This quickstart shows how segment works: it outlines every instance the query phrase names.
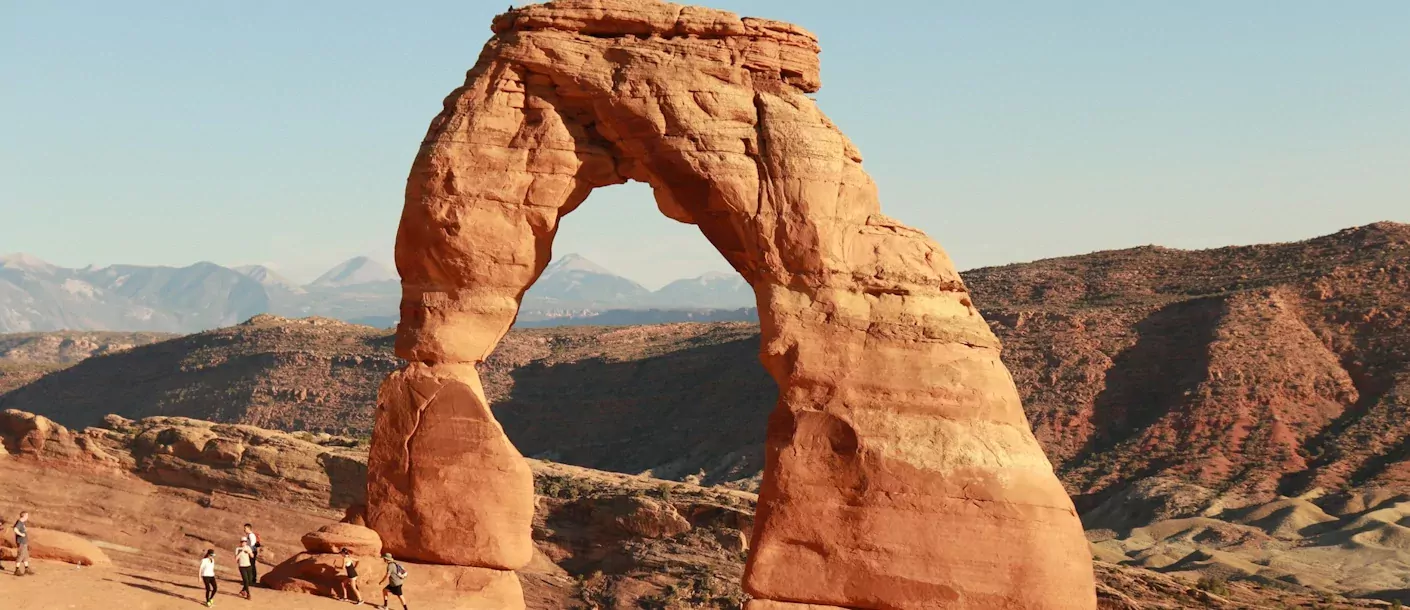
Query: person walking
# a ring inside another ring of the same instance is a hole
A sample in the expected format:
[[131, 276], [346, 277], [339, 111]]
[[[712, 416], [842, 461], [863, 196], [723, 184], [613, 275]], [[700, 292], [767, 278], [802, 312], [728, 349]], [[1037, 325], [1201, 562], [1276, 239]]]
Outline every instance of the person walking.
[[357, 571], [358, 563], [347, 548], [343, 548], [340, 552], [345, 573], [343, 580], [343, 588], [342, 595], [356, 605], [362, 605], [363, 603], [357, 583], [357, 579], [358, 575]]
[[387, 565], [386, 574], [381, 582], [386, 583], [383, 589], [383, 601], [380, 607], [384, 609], [389, 608], [388, 594], [394, 595], [402, 605], [403, 610], [410, 610], [404, 596], [403, 588], [407, 572], [403, 566], [396, 561], [390, 553], [384, 553], [382, 558]]
[[203, 583], [205, 594], [205, 605], [209, 607], [213, 606], [213, 601], [217, 591], [215, 556], [216, 551], [212, 549], [207, 550], [200, 563], [199, 574]]
[[261, 538], [254, 532], [252, 524], [246, 523], [244, 526], [244, 537], [247, 541], [252, 551], [251, 572], [252, 576], [252, 580], [257, 580], [257, 561], [262, 549]]
[[242, 588], [240, 592], [241, 596], [248, 600], [251, 596], [250, 587], [255, 583], [254, 558], [254, 550], [250, 547], [248, 539], [242, 538], [235, 552], [237, 566], [241, 576]]
[[34, 572], [30, 566], [30, 558], [29, 541], [27, 531], [28, 511], [22, 511], [12, 528], [17, 549], [16, 565], [14, 574], [17, 576], [34, 575]]

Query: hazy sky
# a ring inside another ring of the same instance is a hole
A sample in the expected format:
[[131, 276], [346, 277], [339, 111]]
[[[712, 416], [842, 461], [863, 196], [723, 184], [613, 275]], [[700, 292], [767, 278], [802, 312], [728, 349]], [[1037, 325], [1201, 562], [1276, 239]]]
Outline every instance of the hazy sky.
[[[821, 106], [861, 149], [888, 214], [927, 231], [965, 268], [1142, 244], [1195, 247], [1300, 239], [1378, 220], [1410, 221], [1410, 1], [1003, 2], [769, 0], [713, 0], [712, 5], [746, 14], [796, 22], [819, 34], [824, 48]], [[0, 2], [0, 252], [25, 251], [62, 265], [109, 264], [269, 263], [303, 281], [343, 259], [364, 253], [388, 261], [407, 171], [428, 123], [473, 63], [504, 0], [437, 2], [264, 1], [190, 2], [128, 0], [113, 2]], [[726, 266], [694, 228], [664, 219], [641, 184], [601, 190], [565, 221], [554, 252], [576, 252], [650, 286]]]

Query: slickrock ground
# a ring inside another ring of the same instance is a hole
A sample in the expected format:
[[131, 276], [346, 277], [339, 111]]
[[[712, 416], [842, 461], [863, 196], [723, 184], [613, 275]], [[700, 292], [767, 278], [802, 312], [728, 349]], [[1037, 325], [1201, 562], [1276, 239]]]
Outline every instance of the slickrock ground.
[[[0, 454], [0, 516], [10, 517], [23, 507], [33, 511], [35, 526], [75, 534], [102, 547], [114, 563], [109, 568], [80, 568], [53, 562], [39, 562], [37, 577], [21, 578], [0, 574], [6, 608], [28, 609], [121, 607], [157, 610], [189, 608], [202, 594], [194, 576], [196, 559], [204, 548], [217, 548], [222, 554], [220, 605], [246, 603], [229, 596], [239, 589], [230, 559], [242, 522], [255, 521], [267, 545], [260, 572], [302, 550], [301, 536], [340, 519], [330, 481], [278, 488], [275, 476], [253, 494], [228, 493], [213, 476], [186, 478], [172, 484], [157, 485], [131, 474], [134, 459], [121, 457], [137, 439], [105, 429], [75, 432], [53, 428], [40, 452]], [[746, 598], [738, 586], [756, 496], [751, 494], [533, 461], [537, 506], [534, 524], [535, 559], [519, 574], [529, 608], [672, 609], [704, 608], [737, 609]], [[1385, 608], [1387, 603], [1316, 593], [1293, 584], [1209, 581], [1201, 590], [1193, 572], [1162, 573], [1097, 561], [1101, 609], [1271, 608]], [[328, 599], [260, 588], [255, 601], [265, 607], [321, 609], [346, 606]], [[213, 443], [247, 429], [186, 420], [133, 421], [132, 429], [173, 429], [181, 436], [208, 430], [226, 431]], [[302, 463], [324, 452], [344, 452], [340, 439], [320, 439], [332, 447], [264, 430], [287, 445], [288, 460]], [[79, 438], [103, 438], [115, 462], [97, 462], [77, 449]], [[419, 607], [435, 610], [451, 607], [411, 579]], [[7, 448], [21, 445], [22, 434], [3, 432]], [[193, 470], [216, 469], [197, 460], [186, 465]], [[24, 414], [10, 414], [10, 421], [30, 421]], [[1099, 559], [1110, 545], [1098, 543]]]
[[[114, 571], [74, 571], [74, 579], [89, 575], [156, 588], [187, 598], [200, 594], [171, 588], [188, 579], [202, 550], [218, 548], [233, 579], [230, 558], [244, 522], [253, 521], [266, 542], [261, 573], [303, 549], [303, 535], [342, 519], [347, 505], [363, 501], [360, 491], [346, 496], [340, 477], [346, 473], [365, 481], [366, 450], [343, 447], [346, 439], [300, 435], [179, 418], [151, 418], [133, 422], [108, 417], [107, 427], [74, 432], [23, 412], [0, 412], [0, 490], [0, 518], [31, 509], [34, 527], [70, 533], [98, 543], [116, 565]], [[533, 522], [534, 558], [520, 574], [529, 608], [739, 607], [743, 599], [738, 583], [752, 518], [754, 495], [531, 461], [539, 493]], [[424, 588], [416, 593], [433, 608], [451, 607]], [[138, 577], [164, 573], [165, 586], [124, 573], [136, 569]], [[263, 449], [276, 449], [277, 460], [266, 461]], [[696, 606], [674, 606], [676, 600], [692, 600]], [[336, 469], [319, 467], [345, 459]]]

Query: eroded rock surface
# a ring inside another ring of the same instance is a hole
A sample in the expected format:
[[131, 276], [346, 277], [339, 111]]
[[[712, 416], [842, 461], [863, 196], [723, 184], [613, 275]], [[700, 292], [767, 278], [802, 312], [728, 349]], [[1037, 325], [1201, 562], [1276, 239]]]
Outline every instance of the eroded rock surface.
[[252, 426], [223, 424], [177, 417], [153, 417], [135, 421], [112, 415], [104, 418], [102, 427], [92, 427], [76, 433], [44, 417], [10, 409], [0, 413], [0, 460], [9, 455], [31, 458], [68, 468], [108, 469], [130, 473], [155, 483], [203, 491], [253, 496], [281, 502], [340, 508], [363, 502], [365, 496], [366, 454], [353, 448], [354, 440], [324, 435], [271, 431]]
[[315, 553], [339, 553], [346, 548], [351, 554], [361, 556], [380, 556], [382, 547], [381, 539], [374, 531], [366, 527], [347, 523], [338, 523], [324, 526], [303, 536], [301, 542], [307, 551]]
[[820, 87], [817, 40], [794, 25], [650, 0], [564, 0], [507, 11], [493, 22], [494, 38], [430, 128], [410, 174], [395, 254], [404, 289], [396, 353], [411, 363], [382, 386], [370, 463], [368, 521], [394, 553], [429, 561], [515, 570], [530, 561], [531, 476], [491, 415], [476, 370], [512, 324], [524, 291], [546, 268], [559, 219], [582, 203], [593, 189], [634, 180], [651, 184], [662, 213], [697, 227], [755, 289], [762, 318], [762, 361], [780, 388], [780, 400], [768, 427], [767, 460], [745, 589], [761, 600], [853, 607], [1015, 609], [1087, 609], [1095, 606], [1091, 561], [1075, 511], [1029, 429], [1012, 380], [999, 359], [999, 346], [945, 253], [923, 234], [881, 214], [875, 186], [861, 167], [861, 155], [807, 96]]

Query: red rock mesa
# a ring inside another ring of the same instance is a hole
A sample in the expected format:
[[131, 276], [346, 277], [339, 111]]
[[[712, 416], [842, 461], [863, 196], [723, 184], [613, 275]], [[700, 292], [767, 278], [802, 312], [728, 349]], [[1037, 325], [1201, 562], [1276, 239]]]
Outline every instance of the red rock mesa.
[[563, 0], [509, 11], [493, 21], [494, 37], [431, 125], [410, 174], [395, 253], [404, 288], [396, 352], [410, 363], [387, 379], [381, 390], [369, 466], [368, 521], [390, 552], [417, 561], [513, 571], [530, 561], [533, 496], [531, 471], [493, 418], [475, 370], [511, 326], [523, 294], [549, 263], [558, 222], [598, 188], [635, 180], [651, 184], [659, 209], [670, 218], [695, 225], [756, 291], [762, 324], [761, 360], [781, 390], [769, 427], [766, 469], [745, 583], [755, 609], [804, 608], [1092, 609], [1096, 605], [1090, 556], [1076, 513], [1030, 430], [1012, 380], [999, 358], [999, 347], [945, 253], [923, 234], [881, 214], [875, 185], [862, 169], [860, 153], [807, 96], [820, 88], [817, 39], [791, 24], [650, 0]]

